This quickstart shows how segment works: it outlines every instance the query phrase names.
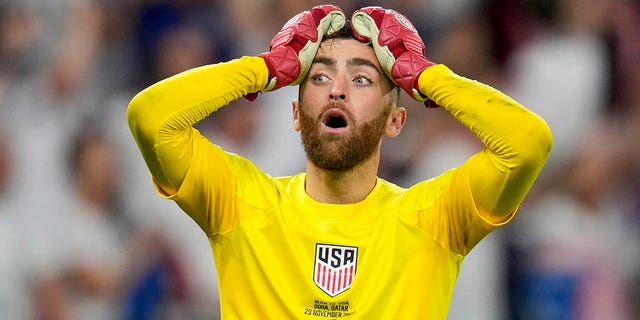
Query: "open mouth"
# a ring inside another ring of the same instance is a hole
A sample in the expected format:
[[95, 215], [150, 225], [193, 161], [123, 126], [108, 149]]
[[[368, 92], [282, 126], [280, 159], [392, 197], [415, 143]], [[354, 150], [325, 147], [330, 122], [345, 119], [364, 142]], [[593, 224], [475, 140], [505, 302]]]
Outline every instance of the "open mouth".
[[343, 131], [341, 130], [348, 127], [348, 123], [346, 114], [342, 110], [335, 108], [328, 110], [323, 118], [323, 122], [324, 126], [334, 132]]
[[326, 121], [325, 125], [331, 128], [335, 128], [334, 129], [338, 128], [342, 128], [346, 127], [346, 122], [342, 117], [336, 116], [332, 116]]

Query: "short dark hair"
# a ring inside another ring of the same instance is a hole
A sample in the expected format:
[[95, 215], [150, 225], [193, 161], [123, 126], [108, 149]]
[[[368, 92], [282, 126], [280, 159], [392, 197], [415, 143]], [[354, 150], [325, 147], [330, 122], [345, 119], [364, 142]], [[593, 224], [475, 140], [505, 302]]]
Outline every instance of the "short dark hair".
[[335, 32], [331, 34], [324, 37], [323, 41], [329, 39], [355, 39], [355, 38], [352, 31], [351, 24], [349, 20], [345, 20], [345, 24], [342, 28]]

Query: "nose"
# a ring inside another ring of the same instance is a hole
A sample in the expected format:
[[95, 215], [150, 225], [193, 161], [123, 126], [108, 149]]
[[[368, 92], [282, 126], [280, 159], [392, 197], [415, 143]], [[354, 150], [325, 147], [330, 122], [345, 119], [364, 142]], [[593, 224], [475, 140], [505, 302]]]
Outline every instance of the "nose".
[[337, 77], [333, 82], [329, 96], [330, 100], [335, 101], [342, 101], [346, 100], [346, 95], [347, 91], [346, 86], [347, 85], [346, 80], [342, 77]]

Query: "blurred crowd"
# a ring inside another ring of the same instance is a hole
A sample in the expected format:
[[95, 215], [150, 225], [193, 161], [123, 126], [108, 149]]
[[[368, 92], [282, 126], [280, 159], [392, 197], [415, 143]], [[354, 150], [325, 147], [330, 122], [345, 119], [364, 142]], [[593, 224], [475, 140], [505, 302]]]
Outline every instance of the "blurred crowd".
[[[289, 17], [324, 1], [262, 0], [217, 1], [213, 0], [0, 0], [0, 319], [218, 319], [219, 309], [215, 267], [206, 236], [173, 202], [161, 199], [154, 191], [148, 172], [129, 131], [125, 117], [127, 103], [141, 88], [189, 68], [267, 51], [270, 40]], [[633, 0], [433, 0], [345, 1], [334, 1], [348, 14], [365, 5], [381, 5], [405, 13], [419, 29], [431, 60], [447, 65], [459, 74], [497, 87], [543, 117], [554, 132], [554, 147], [547, 165], [513, 222], [487, 237], [464, 261], [451, 306], [449, 319], [613, 319], [636, 319], [640, 313], [640, 153], [640, 83], [640, 2]], [[291, 175], [304, 169], [305, 157], [297, 133], [293, 130], [291, 104], [298, 89], [289, 87], [260, 96], [254, 103], [241, 98], [197, 125], [200, 131], [227, 150], [244, 155], [272, 176]], [[380, 176], [406, 187], [456, 166], [483, 146], [442, 109], [428, 109], [404, 95], [401, 100], [408, 110], [408, 123], [399, 138], [384, 141]]]

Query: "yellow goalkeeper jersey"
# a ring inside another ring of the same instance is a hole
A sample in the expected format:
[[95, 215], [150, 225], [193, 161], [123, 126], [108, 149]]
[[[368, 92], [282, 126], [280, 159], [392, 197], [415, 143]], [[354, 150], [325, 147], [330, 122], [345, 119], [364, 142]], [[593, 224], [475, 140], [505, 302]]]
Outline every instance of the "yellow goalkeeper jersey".
[[[495, 90], [455, 75], [444, 66], [430, 67], [419, 80], [430, 83], [428, 95], [476, 133], [487, 147], [459, 167], [405, 189], [379, 178], [374, 188], [364, 200], [351, 204], [324, 204], [311, 199], [305, 192], [305, 172], [289, 177], [271, 177], [241, 156], [227, 152], [204, 138], [192, 125], [229, 102], [249, 92], [254, 92], [266, 86], [267, 70], [261, 58], [245, 57], [237, 60], [194, 69], [160, 82], [143, 91], [132, 100], [127, 114], [130, 127], [151, 172], [158, 191], [162, 196], [174, 200], [201, 227], [208, 237], [217, 267], [223, 319], [445, 319], [462, 258], [489, 232], [510, 220], [541, 169], [549, 152], [551, 137], [544, 121]], [[496, 212], [512, 212], [497, 221], [490, 212], [481, 212], [476, 205], [480, 199], [484, 203], [495, 203]], [[450, 94], [452, 89], [467, 85], [468, 93], [457, 96]], [[468, 101], [483, 105], [484, 109], [468, 106]], [[526, 134], [513, 134], [513, 130], [526, 130]]]

